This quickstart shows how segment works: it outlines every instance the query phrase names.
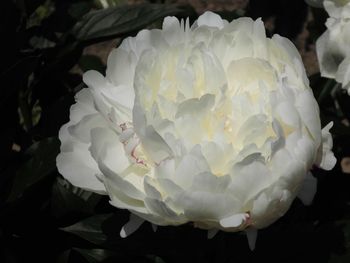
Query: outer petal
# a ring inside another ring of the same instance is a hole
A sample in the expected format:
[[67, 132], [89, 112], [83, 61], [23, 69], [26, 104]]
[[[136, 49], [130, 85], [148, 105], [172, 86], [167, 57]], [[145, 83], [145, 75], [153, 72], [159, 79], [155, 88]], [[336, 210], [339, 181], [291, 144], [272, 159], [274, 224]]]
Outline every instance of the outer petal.
[[317, 187], [317, 180], [310, 172], [308, 173], [307, 173], [306, 177], [300, 190], [299, 189], [298, 197], [305, 205], [309, 205], [311, 204], [316, 193]]
[[247, 219], [248, 215], [249, 214], [242, 213], [240, 214], [235, 214], [233, 215], [220, 220], [220, 225], [225, 228], [234, 227], [238, 227]]
[[322, 144], [319, 149], [318, 151], [318, 155], [316, 161], [316, 165], [317, 165], [323, 169], [327, 170], [331, 170], [335, 165], [336, 163], [336, 159], [333, 152], [332, 153], [333, 141], [331, 135], [329, 131], [333, 125], [333, 122], [331, 122], [325, 126], [322, 130]]
[[295, 105], [305, 126], [306, 126], [314, 140], [317, 147], [320, 145], [321, 141], [321, 125], [319, 117], [319, 109], [316, 101], [315, 100], [311, 90], [306, 90], [300, 94], [297, 98], [296, 105]]
[[183, 28], [183, 21], [180, 22], [176, 17], [171, 17], [169, 16], [164, 19], [162, 29], [162, 35], [169, 45], [175, 45], [179, 43], [182, 43], [188, 35], [190, 33], [189, 30], [188, 20], [186, 20], [186, 28]]
[[117, 135], [111, 129], [105, 129], [97, 128], [92, 131], [92, 138], [91, 153], [97, 162], [100, 169], [108, 180], [109, 184], [111, 184], [117, 189], [127, 196], [134, 199], [143, 200], [145, 196], [142, 184], [142, 176], [139, 183], [136, 177], [132, 176], [133, 181], [129, 179], [129, 174], [132, 173], [131, 164], [125, 153], [123, 145], [119, 140]]
[[263, 228], [269, 225], [285, 214], [293, 200], [294, 200], [295, 196], [291, 195], [290, 191], [283, 189], [279, 188], [277, 184], [266, 191], [262, 192], [254, 201], [252, 210], [250, 211], [252, 224], [256, 228]]
[[104, 117], [111, 127], [117, 130], [119, 129], [120, 124], [131, 121], [131, 116], [133, 104], [134, 96], [134, 92], [132, 86], [124, 85], [119, 85], [117, 86], [113, 85], [97, 71], [90, 70], [83, 74], [83, 81], [89, 86], [94, 98], [94, 103], [99, 113]]
[[222, 29], [224, 26], [224, 22], [220, 16], [210, 11], [208, 11], [198, 17], [197, 24], [198, 26], [202, 26], [217, 27], [218, 29]]
[[273, 179], [269, 171], [265, 165], [259, 160], [254, 160], [254, 157], [249, 163], [245, 163], [245, 161], [240, 162], [240, 164], [236, 164], [233, 169], [232, 174], [232, 182], [229, 187], [229, 191], [236, 194], [234, 195], [239, 199], [243, 206], [253, 198], [261, 191], [270, 185]]
[[132, 52], [128, 52], [122, 49], [115, 49], [111, 51], [108, 57], [107, 64], [106, 76], [115, 86], [124, 85], [131, 87], [133, 86], [134, 73], [135, 71], [137, 57]]
[[56, 160], [58, 169], [61, 174], [71, 183], [75, 186], [91, 191], [96, 192], [102, 194], [106, 193], [103, 183], [99, 180], [97, 176], [101, 174], [95, 162], [91, 157], [88, 150], [86, 149], [84, 150], [75, 150], [72, 152], [62, 152], [58, 155]]
[[329, 43], [330, 33], [328, 30], [325, 32], [317, 39], [316, 44], [317, 56], [319, 63], [321, 74], [321, 76], [329, 78], [335, 78], [335, 75], [337, 71], [339, 65], [339, 61], [336, 56], [332, 55], [333, 54], [329, 52], [329, 46], [328, 48]]
[[185, 216], [187, 217], [189, 221], [210, 221], [225, 217], [231, 213], [231, 214], [240, 209], [240, 203], [232, 196], [228, 195], [225, 193], [215, 193], [200, 191], [185, 191], [174, 197], [174, 204], [182, 208], [183, 208]]
[[337, 73], [335, 78], [337, 82], [342, 83], [342, 87], [345, 88], [349, 86], [350, 80], [350, 57], [348, 57], [344, 59], [339, 66]]
[[76, 104], [72, 106], [70, 114], [71, 118], [71, 121], [63, 126], [62, 127], [59, 132], [59, 138], [61, 142], [61, 152], [57, 157], [56, 161], [59, 172], [69, 181], [74, 185], [85, 189], [103, 194], [105, 194], [105, 187], [99, 178], [101, 177], [101, 173], [89, 152], [88, 147], [91, 141], [90, 134], [91, 129], [101, 126], [107, 126], [107, 123], [103, 119], [99, 119], [94, 107], [92, 95], [88, 89], [84, 89], [76, 94]]
[[337, 18], [346, 17], [350, 17], [350, 3], [346, 0], [325, 0], [323, 3], [324, 6], [326, 10], [331, 17]]

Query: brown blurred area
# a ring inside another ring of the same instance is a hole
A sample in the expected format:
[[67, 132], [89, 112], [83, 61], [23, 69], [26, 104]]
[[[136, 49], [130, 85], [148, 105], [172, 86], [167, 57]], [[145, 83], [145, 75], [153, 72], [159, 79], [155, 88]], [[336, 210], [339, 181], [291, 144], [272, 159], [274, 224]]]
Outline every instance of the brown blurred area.
[[[249, 16], [255, 19], [262, 16], [267, 31], [267, 35], [271, 35], [277, 33], [288, 38], [293, 41], [299, 51], [305, 66], [308, 77], [319, 72], [314, 40], [310, 40], [311, 35], [309, 30], [315, 22], [313, 13], [310, 8], [304, 2], [304, 0], [249, 0], [187, 0], [169, 0], [167, 1], [151, 1], [158, 3], [169, 3], [183, 5], [191, 5], [198, 15], [199, 15], [209, 10], [215, 12], [235, 12], [241, 16]], [[89, 46], [83, 52], [84, 55], [94, 55], [99, 57], [106, 64], [108, 55], [113, 48], [119, 45], [121, 39], [116, 39]], [[125, 4], [139, 4], [150, 1], [140, 0], [127, 0], [121, 2]], [[77, 65], [71, 70], [74, 72], [83, 73]]]

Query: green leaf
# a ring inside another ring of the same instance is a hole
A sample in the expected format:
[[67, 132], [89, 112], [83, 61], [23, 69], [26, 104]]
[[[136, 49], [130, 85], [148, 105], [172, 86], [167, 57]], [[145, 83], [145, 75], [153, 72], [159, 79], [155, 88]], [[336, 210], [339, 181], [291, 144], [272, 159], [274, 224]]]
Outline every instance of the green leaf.
[[39, 60], [39, 56], [31, 55], [20, 59], [7, 68], [2, 72], [0, 74], [0, 80], [3, 85], [7, 83], [11, 83], [15, 80], [20, 81], [21, 85], [17, 85], [16, 81], [13, 82], [16, 83], [16, 86], [4, 88], [3, 92], [0, 98], [0, 105], [6, 104], [12, 95], [17, 93], [19, 87], [26, 89], [26, 85], [23, 85], [23, 80], [27, 80], [31, 73], [37, 68]]
[[50, 74], [57, 74], [57, 72], [65, 72], [70, 70], [77, 62], [80, 58], [83, 50], [82, 46], [79, 42], [75, 41], [71, 41], [71, 38], [63, 45], [58, 45], [51, 49], [45, 51], [46, 64], [41, 68], [41, 72], [42, 76], [46, 76]]
[[96, 263], [101, 262], [110, 258], [114, 256], [116, 254], [113, 252], [108, 250], [102, 249], [88, 249], [74, 248], [72, 249], [76, 251], [88, 261], [86, 262], [92, 263]]
[[17, 171], [11, 191], [7, 201], [12, 202], [22, 197], [24, 193], [36, 184], [40, 182], [56, 169], [56, 156], [58, 155], [60, 142], [56, 137], [51, 137], [35, 143], [28, 149], [26, 153], [30, 156], [29, 160], [22, 165]]
[[109, 8], [101, 10], [91, 11], [78, 22], [73, 29], [73, 33], [78, 40], [85, 41], [95, 40], [99, 38], [112, 38], [126, 35], [144, 28], [157, 20], [170, 15], [184, 15], [189, 11], [176, 5], [152, 4], [141, 4], [139, 5], [126, 5]]
[[318, 96], [317, 97], [317, 101], [320, 106], [324, 100], [329, 96], [330, 96], [332, 91], [337, 88], [339, 84], [334, 80], [333, 79], [329, 79], [321, 90]]
[[83, 220], [77, 223], [67, 227], [60, 229], [62, 230], [76, 235], [92, 243], [100, 245], [104, 243], [107, 239], [107, 238], [106, 234], [102, 231], [102, 226], [103, 222], [104, 222], [112, 216], [112, 214], [99, 214], [101, 215], [96, 215]]
[[65, 215], [70, 212], [80, 212], [85, 213], [92, 214], [98, 202], [101, 200], [102, 196], [82, 189], [74, 186], [66, 180], [62, 178], [57, 178], [53, 186], [52, 191], [51, 208], [52, 214], [56, 217], [61, 217]]
[[24, 129], [25, 130], [27, 131], [32, 128], [33, 124], [32, 118], [32, 114], [28, 101], [28, 99], [25, 94], [27, 94], [25, 92], [21, 91], [19, 93], [19, 97], [18, 101], [19, 109], [18, 107], [20, 119], [20, 123]]
[[337, 221], [336, 222], [337, 225], [341, 226], [344, 236], [344, 250], [342, 253], [338, 254], [332, 254], [330, 258], [329, 263], [339, 263], [350, 262], [350, 220], [343, 220], [345, 219]]
[[72, 17], [76, 19], [78, 19], [90, 11], [94, 4], [93, 5], [93, 1], [78, 1], [80, 2], [72, 3], [70, 6], [68, 10], [68, 14]]
[[343, 263], [350, 262], [350, 252], [340, 255], [331, 255], [329, 262], [330, 263]]

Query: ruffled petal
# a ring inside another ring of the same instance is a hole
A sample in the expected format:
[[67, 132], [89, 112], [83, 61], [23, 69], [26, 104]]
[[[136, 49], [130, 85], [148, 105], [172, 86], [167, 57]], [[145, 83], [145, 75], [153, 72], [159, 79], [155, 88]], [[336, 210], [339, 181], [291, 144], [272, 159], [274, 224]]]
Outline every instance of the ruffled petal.
[[317, 190], [317, 180], [315, 177], [314, 178], [310, 172], [308, 172], [300, 189], [298, 194], [298, 198], [302, 201], [304, 205], [311, 205], [312, 202]]
[[316, 161], [316, 165], [325, 170], [331, 170], [335, 165], [337, 160], [336, 159], [333, 152], [332, 153], [333, 142], [332, 137], [329, 131], [332, 127], [333, 126], [333, 122], [331, 122], [325, 126], [322, 130], [322, 144], [319, 149]]
[[224, 22], [220, 16], [210, 11], [206, 11], [205, 13], [198, 17], [197, 24], [198, 26], [202, 26], [217, 27], [218, 29], [222, 29], [224, 26]]
[[59, 132], [59, 138], [61, 142], [61, 153], [57, 156], [56, 161], [57, 167], [60, 174], [75, 186], [102, 194], [107, 194], [103, 182], [103, 178], [95, 160], [91, 156], [88, 149], [91, 142], [90, 131], [96, 127], [106, 127], [107, 123], [100, 116], [95, 109], [93, 97], [89, 89], [84, 89], [76, 94], [75, 98], [77, 102], [71, 108], [70, 114], [71, 120], [66, 124], [62, 126]]
[[329, 45], [330, 32], [328, 30], [325, 32], [317, 39], [316, 44], [317, 56], [320, 68], [321, 76], [329, 78], [335, 78], [336, 73], [338, 69], [339, 63], [339, 61], [329, 50], [328, 44]]

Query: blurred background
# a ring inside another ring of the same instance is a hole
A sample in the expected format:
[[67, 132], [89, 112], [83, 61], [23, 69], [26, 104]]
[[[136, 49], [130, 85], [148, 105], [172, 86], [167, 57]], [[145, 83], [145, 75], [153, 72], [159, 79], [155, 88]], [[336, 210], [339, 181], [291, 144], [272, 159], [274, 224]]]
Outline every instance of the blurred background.
[[[314, 42], [326, 29], [324, 24], [328, 16], [323, 8], [310, 7], [302, 0], [193, 0], [189, 1], [73, 0], [2, 0], [0, 12], [1, 43], [0, 56], [0, 110], [1, 116], [0, 145], [0, 262], [154, 262], [159, 263], [182, 262], [281, 262], [327, 262], [331, 263], [350, 262], [350, 97], [335, 81], [320, 77]], [[181, 18], [190, 17], [191, 23], [206, 10], [214, 11], [229, 21], [242, 16], [263, 19], [269, 37], [277, 33], [292, 40], [300, 52], [310, 80], [310, 85], [320, 106], [322, 126], [333, 120], [334, 152], [339, 162], [330, 173], [314, 168], [313, 173], [318, 180], [318, 191], [313, 204], [307, 208], [296, 199], [288, 213], [273, 225], [259, 232], [255, 252], [249, 250], [244, 234], [219, 232], [212, 240], [207, 240], [206, 232], [187, 225], [179, 227], [161, 227], [154, 233], [149, 223], [144, 225], [135, 234], [123, 240], [119, 236], [120, 229], [128, 220], [129, 212], [109, 206], [108, 198], [73, 187], [58, 174], [55, 162], [60, 143], [57, 137], [59, 128], [69, 120], [69, 108], [74, 102], [75, 93], [86, 86], [82, 83], [82, 73], [92, 68], [104, 74], [108, 53], [126, 37], [134, 35], [143, 28], [159, 28], [165, 16], [172, 15]]]

